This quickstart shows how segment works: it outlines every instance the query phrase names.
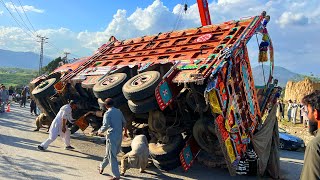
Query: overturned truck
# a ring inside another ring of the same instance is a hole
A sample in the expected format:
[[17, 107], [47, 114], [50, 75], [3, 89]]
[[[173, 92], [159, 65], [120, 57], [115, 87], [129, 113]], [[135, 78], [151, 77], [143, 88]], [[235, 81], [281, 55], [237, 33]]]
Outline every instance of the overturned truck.
[[[103, 103], [104, 99], [111, 97], [116, 102], [115, 106], [121, 109], [128, 123], [127, 127], [131, 138], [135, 129], [140, 128], [149, 138], [150, 154], [156, 167], [162, 170], [170, 170], [182, 165], [187, 170], [200, 151], [204, 151], [223, 162], [228, 167], [230, 174], [247, 174], [254, 165], [242, 164], [249, 159], [253, 161], [257, 159], [251, 137], [262, 127], [264, 115], [268, 113], [276, 98], [277, 89], [273, 83], [273, 46], [266, 27], [269, 19], [264, 11], [261, 15], [242, 19], [225, 22], [221, 24], [204, 26], [197, 28], [162, 33], [120, 41], [113, 37], [96, 51], [93, 56], [81, 59], [72, 63], [61, 66], [49, 75], [39, 77], [30, 83], [30, 88], [38, 106], [49, 118], [53, 119], [61, 106], [67, 103], [69, 99], [78, 99], [79, 109], [74, 113], [74, 118], [79, 118], [89, 111], [104, 110]], [[270, 62], [270, 74], [264, 87], [255, 87], [246, 44], [252, 36], [259, 35], [259, 63]], [[102, 125], [102, 118], [92, 115], [84, 120], [92, 126], [94, 132]], [[122, 150], [127, 151], [130, 145], [130, 138], [124, 138], [122, 145]], [[79, 126], [74, 125], [70, 128], [75, 132]]]

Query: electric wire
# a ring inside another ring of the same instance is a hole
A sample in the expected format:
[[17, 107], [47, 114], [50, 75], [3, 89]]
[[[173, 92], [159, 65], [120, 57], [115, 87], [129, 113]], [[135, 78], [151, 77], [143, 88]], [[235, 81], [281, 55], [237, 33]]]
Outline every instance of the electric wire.
[[24, 26], [29, 32], [35, 36], [37, 35], [32, 31], [30, 29], [25, 22], [20, 13], [16, 7], [12, 0], [9, 1], [12, 3], [12, 4], [16, 12], [20, 18]]
[[[16, 18], [6, 5], [4, 1], [2, 0], [0, 0], [3, 6], [4, 6], [21, 30], [30, 37], [36, 40], [39, 38], [35, 29], [28, 17], [24, 9], [20, 0], [18, 0], [21, 7], [23, 11], [25, 16], [33, 30], [33, 31], [27, 26], [23, 19], [12, 0], [10, 0], [16, 12], [17, 12], [23, 23], [23, 24]], [[50, 46], [56, 50], [61, 52], [65, 52], [63, 50], [58, 48], [52, 43], [46, 42]], [[78, 55], [73, 53], [70, 53], [70, 56], [75, 58], [79, 58], [82, 57]]]
[[23, 6], [22, 5], [21, 1], [19, 0], [18, 1], [22, 9], [25, 16], [32, 28], [35, 33], [36, 31], [34, 27], [30, 21], [25, 11]]
[[35, 38], [33, 34], [30, 35], [28, 31], [27, 33], [24, 28], [21, 26], [19, 22], [16, 18], [8, 8], [5, 4], [3, 0], [0, 0], [3, 5], [9, 13], [14, 20], [24, 33], [33, 38]]

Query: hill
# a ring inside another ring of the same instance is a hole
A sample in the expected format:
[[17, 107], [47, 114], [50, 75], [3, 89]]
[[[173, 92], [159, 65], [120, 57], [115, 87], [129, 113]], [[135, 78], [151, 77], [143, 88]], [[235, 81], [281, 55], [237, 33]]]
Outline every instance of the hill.
[[[278, 79], [279, 83], [278, 83], [280, 87], [285, 87], [287, 82], [290, 80], [298, 81], [304, 79], [304, 76], [297, 73], [295, 73], [283, 67], [277, 66], [275, 66], [274, 69], [274, 78], [277, 79]], [[265, 81], [267, 81], [269, 76], [270, 70], [270, 66], [264, 65], [262, 70], [262, 66], [260, 65], [253, 68], [253, 73], [255, 85], [264, 85], [264, 78], [265, 76]], [[264, 76], [263, 74], [264, 72]]]
[[[1, 64], [0, 67], [8, 67], [17, 68], [38, 69], [39, 67], [39, 58], [40, 60], [39, 54], [38, 54], [31, 52], [17, 52], [6, 50], [4, 50], [0, 49], [0, 60]], [[43, 62], [43, 66], [47, 65], [52, 59], [47, 57], [44, 57]]]
[[12, 86], [17, 87], [21, 87], [29, 84], [30, 81], [37, 76], [37, 71], [35, 70], [26, 69], [16, 68], [0, 68], [0, 83], [3, 84], [8, 87]]

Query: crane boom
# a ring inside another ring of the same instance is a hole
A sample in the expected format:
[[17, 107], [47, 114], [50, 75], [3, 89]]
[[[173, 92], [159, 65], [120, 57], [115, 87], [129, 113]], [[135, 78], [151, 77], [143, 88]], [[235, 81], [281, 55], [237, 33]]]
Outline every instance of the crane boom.
[[211, 24], [211, 20], [209, 11], [208, 4], [207, 0], [197, 0], [198, 7], [201, 20], [202, 26], [212, 25]]

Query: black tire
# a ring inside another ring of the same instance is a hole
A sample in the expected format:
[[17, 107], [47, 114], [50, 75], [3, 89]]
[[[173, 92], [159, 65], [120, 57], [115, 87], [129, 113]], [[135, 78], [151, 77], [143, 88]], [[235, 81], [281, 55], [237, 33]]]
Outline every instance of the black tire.
[[152, 159], [152, 161], [156, 168], [157, 167], [159, 170], [164, 171], [169, 171], [181, 166], [181, 160], [180, 162], [179, 156], [177, 156], [178, 158], [171, 159], [165, 160], [167, 161], [162, 161], [160, 162], [154, 159]]
[[62, 72], [55, 72], [50, 74], [45, 78], [48, 79], [55, 78], [60, 80], [62, 74], [60, 73]]
[[111, 97], [112, 97], [118, 94], [122, 91], [122, 87], [127, 80], [128, 78], [127, 74], [123, 73], [114, 73], [116, 74], [112, 74], [105, 77], [93, 86], [93, 90], [95, 97], [105, 99]]
[[167, 144], [163, 144], [157, 143], [157, 139], [154, 138], [150, 140], [149, 147], [150, 156], [154, 159], [160, 162], [163, 161], [170, 159], [175, 159], [173, 158], [179, 157], [179, 154], [182, 149], [184, 145], [184, 142], [181, 134], [179, 135], [170, 137], [173, 138]]
[[157, 103], [156, 98], [153, 96], [146, 99], [138, 101], [134, 101], [128, 100], [128, 105], [130, 109], [133, 113], [139, 114], [142, 113], [146, 113], [152, 110], [154, 110], [158, 108], [159, 107]]
[[132, 139], [131, 138], [127, 138], [127, 139], [124, 140], [126, 141], [122, 140], [121, 145], [121, 150], [123, 153], [127, 153], [131, 151], [131, 145]]
[[34, 96], [34, 97], [38, 98], [51, 96], [51, 95], [55, 94], [54, 84], [57, 82], [56, 78], [50, 78], [52, 79], [48, 79], [44, 81], [37, 86], [36, 87], [32, 92], [32, 93]]
[[97, 116], [93, 115], [89, 115], [85, 118], [88, 123], [89, 121], [89, 123], [95, 132], [97, 130], [101, 127], [102, 124], [102, 122], [101, 118], [99, 118], [101, 119], [97, 118]]
[[193, 135], [199, 146], [204, 150], [209, 153], [211, 153], [215, 154], [215, 152], [221, 150], [221, 148], [218, 140], [215, 133], [214, 128], [214, 122], [207, 119], [200, 119], [194, 124], [193, 129]]
[[144, 99], [151, 96], [154, 96], [155, 92], [155, 89], [160, 82], [161, 80], [161, 76], [159, 72], [155, 71], [149, 71], [142, 73], [135, 76], [128, 80], [124, 85], [122, 89], [124, 96], [129, 100], [135, 100], [135, 101]]
[[[112, 97], [112, 98], [114, 102], [114, 107], [119, 108], [123, 106], [123, 105], [127, 103], [127, 100], [122, 93], [114, 97]], [[103, 99], [99, 98], [98, 101], [99, 106], [101, 110], [106, 111], [105, 105], [104, 104], [104, 100], [106, 99]]]
[[[198, 92], [194, 93], [190, 92], [188, 92], [186, 96], [186, 102], [191, 109], [196, 112], [206, 112], [208, 110], [208, 106], [206, 104], [205, 100], [203, 96], [204, 95]], [[197, 104], [195, 100], [197, 98], [199, 102], [199, 107], [197, 107]], [[198, 97], [193, 97], [196, 96]]]
[[279, 149], [285, 149], [285, 144], [283, 140], [280, 140], [279, 145]]
[[73, 134], [79, 130], [80, 129], [79, 126], [75, 125], [72, 125], [70, 129], [71, 134]]
[[160, 111], [155, 111], [151, 113], [149, 113], [148, 124], [149, 129], [154, 132], [161, 133], [165, 133], [167, 128], [166, 123], [166, 118], [162, 112]]
[[197, 157], [197, 161], [201, 164], [202, 164], [210, 168], [217, 168], [215, 167], [226, 168], [227, 166], [227, 164], [225, 159], [223, 155], [219, 156], [211, 154], [205, 151], [200, 151], [200, 152]]

